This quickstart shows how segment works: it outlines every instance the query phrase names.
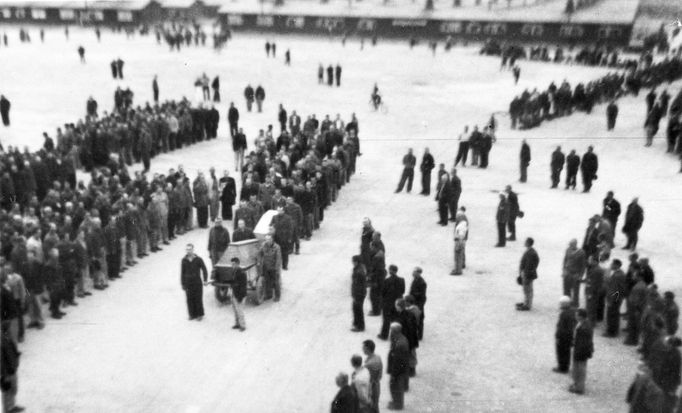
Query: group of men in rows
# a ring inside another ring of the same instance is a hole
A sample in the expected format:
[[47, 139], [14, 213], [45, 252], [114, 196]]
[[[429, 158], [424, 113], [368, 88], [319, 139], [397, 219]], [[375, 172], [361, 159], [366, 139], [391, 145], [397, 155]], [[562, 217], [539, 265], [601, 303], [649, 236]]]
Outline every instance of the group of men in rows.
[[186, 26], [181, 23], [173, 22], [166, 25], [160, 25], [156, 27], [155, 32], [156, 39], [158, 44], [161, 44], [163, 38], [172, 52], [174, 48], [179, 52], [182, 46], [190, 47], [193, 42], [195, 46], [205, 46], [207, 35], [198, 24], [194, 23]]
[[[509, 107], [512, 128], [516, 128], [518, 121], [524, 130], [538, 126], [542, 121], [569, 115], [574, 111], [583, 111], [589, 114], [595, 104], [607, 101], [611, 102], [624, 95], [631, 94], [637, 96], [641, 87], [654, 87], [665, 82], [669, 82], [682, 77], [682, 60], [678, 57], [672, 57], [656, 63], [644, 58], [627, 66], [623, 73], [609, 73], [601, 78], [586, 84], [580, 83], [574, 88], [565, 80], [558, 88], [552, 81], [547, 90], [540, 92], [535, 89], [531, 92], [525, 90], [521, 95], [514, 98]], [[618, 112], [612, 112], [612, 116]]]
[[[387, 373], [390, 377], [390, 388], [392, 401], [388, 405], [388, 410], [402, 410], [404, 406], [404, 393], [409, 390], [409, 379], [416, 376], [417, 356], [416, 351], [423, 337], [424, 327], [424, 309], [427, 286], [420, 267], [416, 267], [412, 274], [413, 278], [408, 295], [405, 295], [405, 280], [398, 275], [398, 266], [388, 265], [388, 275], [386, 274], [385, 249], [380, 233], [374, 229], [369, 218], [364, 218], [361, 236], [360, 254], [352, 257], [351, 293], [353, 316], [352, 332], [365, 332], [364, 303], [368, 293], [371, 305], [370, 316], [382, 316], [382, 326], [377, 338], [390, 341], [390, 349], [387, 360]], [[351, 397], [344, 396], [343, 386], [337, 382], [342, 389], [332, 404], [332, 412], [366, 411], [371, 412], [379, 411], [379, 399], [381, 372], [382, 368], [379, 359], [379, 367], [370, 365], [368, 377], [358, 377], [354, 374], [352, 385], [356, 390]], [[361, 373], [361, 364], [355, 362], [356, 373]], [[371, 341], [371, 354], [375, 348]], [[347, 410], [354, 406], [357, 410]]]
[[132, 165], [133, 161], [144, 163], [145, 170], [149, 170], [151, 158], [159, 154], [175, 150], [194, 143], [216, 138], [220, 115], [214, 107], [194, 106], [186, 99], [179, 101], [168, 101], [158, 104], [133, 107], [131, 102], [126, 103], [123, 97], [116, 96], [116, 109], [110, 113], [106, 112], [99, 115], [96, 101], [87, 102], [88, 115], [76, 124], [65, 124], [64, 130], [57, 128], [56, 142], [45, 133], [44, 149], [48, 152], [55, 151], [62, 155], [78, 168], [83, 167], [87, 172], [95, 167], [106, 166], [113, 170], [118, 170], [121, 164]]

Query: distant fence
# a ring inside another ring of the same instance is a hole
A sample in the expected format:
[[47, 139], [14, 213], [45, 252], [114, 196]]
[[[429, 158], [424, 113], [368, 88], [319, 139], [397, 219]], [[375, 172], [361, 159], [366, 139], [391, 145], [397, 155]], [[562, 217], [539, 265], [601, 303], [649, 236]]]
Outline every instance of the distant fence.
[[481, 41], [492, 38], [525, 41], [567, 43], [598, 43], [624, 46], [628, 44], [632, 30], [632, 24], [610, 24], [549, 22], [537, 23], [487, 21], [387, 18], [331, 17], [293, 15], [278, 15], [227, 13], [221, 15], [221, 22], [232, 30], [265, 31], [287, 33], [348, 35], [391, 37], [443, 38], [447, 36], [462, 40]]

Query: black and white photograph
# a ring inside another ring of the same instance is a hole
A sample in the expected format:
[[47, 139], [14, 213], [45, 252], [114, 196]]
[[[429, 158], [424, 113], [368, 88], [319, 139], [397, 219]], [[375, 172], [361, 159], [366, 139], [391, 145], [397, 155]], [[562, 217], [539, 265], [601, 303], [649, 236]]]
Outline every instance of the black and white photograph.
[[413, 413], [682, 413], [682, 335], [678, 330], [682, 283], [682, 111], [682, 2], [671, 0], [0, 0], [0, 289], [2, 413], [375, 413], [398, 410]]

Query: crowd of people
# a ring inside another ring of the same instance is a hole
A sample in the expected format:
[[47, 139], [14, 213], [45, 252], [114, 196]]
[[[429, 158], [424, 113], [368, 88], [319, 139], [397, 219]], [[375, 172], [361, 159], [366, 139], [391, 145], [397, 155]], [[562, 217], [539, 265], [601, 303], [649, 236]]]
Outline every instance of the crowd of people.
[[[423, 277], [423, 270], [419, 266], [413, 269], [411, 286], [407, 291], [405, 279], [398, 275], [398, 267], [392, 264], [386, 267], [386, 250], [379, 231], [375, 230], [369, 218], [364, 218], [361, 232], [360, 253], [352, 257], [351, 293], [353, 316], [352, 332], [365, 332], [364, 311], [364, 301], [369, 293], [370, 309], [369, 316], [382, 317], [382, 324], [377, 339], [390, 341], [390, 349], [386, 359], [386, 373], [389, 377], [389, 384], [391, 400], [387, 405], [388, 410], [402, 410], [404, 406], [404, 393], [409, 391], [410, 379], [416, 377], [417, 352], [424, 333], [424, 309], [426, 301], [427, 284]], [[336, 413], [379, 412], [381, 381], [383, 374], [383, 363], [380, 356], [375, 353], [376, 343], [372, 340], [364, 340], [362, 350], [366, 357], [364, 361], [360, 355], [352, 355], [351, 360], [352, 371], [350, 381], [347, 373], [340, 372], [335, 378], [339, 390], [331, 405], [331, 412]]]
[[[628, 205], [622, 230], [627, 235], [627, 243], [622, 249], [630, 251], [627, 266], [619, 259], [613, 258], [611, 252], [615, 246], [614, 237], [621, 208], [613, 193], [609, 192], [604, 199], [602, 213], [590, 217], [581, 248], [576, 239], [570, 241], [564, 256], [562, 273], [563, 295], [560, 301], [560, 312], [556, 329], [556, 344], [557, 366], [554, 371], [558, 373], [568, 373], [572, 362], [573, 383], [569, 388], [571, 392], [582, 394], [585, 390], [585, 381], [587, 370], [587, 361], [593, 354], [592, 327], [604, 321], [603, 337], [616, 338], [621, 334], [620, 317], [626, 318], [624, 345], [637, 346], [642, 360], [635, 379], [627, 394], [627, 401], [632, 412], [668, 412], [679, 411], [677, 391], [680, 384], [682, 363], [679, 348], [682, 342], [676, 335], [678, 329], [679, 309], [673, 292], [667, 291], [661, 294], [655, 280], [655, 273], [648, 259], [640, 256], [635, 252], [637, 244], [637, 234], [643, 223], [644, 218], [643, 211], [636, 198]], [[584, 304], [581, 309], [581, 285], [584, 285]], [[622, 306], [626, 312], [621, 313]]]
[[521, 129], [527, 129], [539, 126], [545, 120], [550, 120], [557, 117], [567, 116], [576, 111], [590, 113], [595, 104], [609, 102], [628, 94], [638, 95], [642, 87], [655, 87], [665, 82], [670, 82], [682, 77], [682, 60], [678, 57], [667, 57], [661, 61], [653, 63], [650, 55], [646, 55], [638, 62], [629, 61], [622, 73], [610, 73], [601, 78], [586, 84], [580, 83], [573, 88], [565, 79], [558, 88], [553, 81], [548, 88], [541, 92], [535, 89], [531, 92], [525, 90], [521, 95], [514, 98], [509, 107], [512, 128], [516, 128], [518, 121]]
[[156, 26], [154, 30], [157, 43], [161, 44], [163, 39], [172, 51], [174, 50], [180, 51], [181, 47], [201, 46], [205, 46], [206, 42], [207, 36], [199, 24], [195, 22], [187, 23], [182, 23], [174, 21], [170, 23]]
[[[78, 305], [76, 299], [90, 296], [92, 289], [102, 290], [141, 258], [158, 251], [176, 237], [192, 229], [196, 218], [199, 228], [208, 228], [209, 217], [219, 228], [222, 219], [234, 219], [234, 240], [248, 239], [263, 213], [270, 209], [278, 210], [261, 251], [261, 261], [266, 282], [266, 298], [280, 298], [279, 271], [288, 269], [288, 255], [299, 251], [301, 239], [309, 240], [324, 218], [324, 210], [337, 199], [339, 189], [348, 182], [355, 169], [356, 158], [359, 154], [358, 123], [354, 116], [348, 123], [330, 121], [329, 116], [321, 123], [310, 115], [302, 128], [286, 129], [274, 140], [271, 127], [255, 138], [255, 147], [242, 167], [242, 187], [239, 195], [233, 180], [227, 171], [219, 178], [212, 167], [207, 177], [201, 171], [192, 182], [181, 167], [149, 177], [145, 170], [130, 176], [126, 160], [132, 159], [125, 149], [108, 150], [109, 162], [88, 161], [91, 182], [76, 181], [76, 159], [87, 160], [89, 152], [73, 151], [73, 146], [88, 147], [83, 131], [100, 131], [108, 126], [107, 119], [116, 119], [120, 127], [126, 115], [117, 111], [111, 118], [88, 117], [79, 130], [70, 124], [64, 134], [58, 133], [57, 146], [47, 135], [44, 147], [34, 153], [9, 147], [0, 154], [2, 169], [0, 183], [2, 194], [0, 217], [2, 246], [3, 322], [14, 348], [22, 341], [26, 329], [44, 327], [43, 304], [49, 302], [50, 317], [59, 319], [66, 315], [64, 308]], [[197, 304], [196, 284], [191, 281], [201, 276], [201, 266], [192, 259], [188, 269], [197, 270], [196, 277], [182, 277], [191, 319], [201, 319], [204, 307]], [[213, 264], [227, 247], [224, 237], [208, 243]], [[159, 151], [163, 150], [165, 140], [159, 137], [154, 143]], [[236, 326], [244, 331], [243, 313]], [[232, 207], [238, 199], [240, 203], [233, 216]], [[151, 127], [138, 119], [143, 129]], [[159, 112], [155, 119], [162, 120], [163, 112]]]

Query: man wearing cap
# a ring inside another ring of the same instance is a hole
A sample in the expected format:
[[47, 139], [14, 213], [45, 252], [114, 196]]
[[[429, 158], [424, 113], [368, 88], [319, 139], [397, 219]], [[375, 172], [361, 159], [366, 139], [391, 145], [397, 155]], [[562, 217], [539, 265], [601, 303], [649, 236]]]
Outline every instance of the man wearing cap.
[[567, 296], [562, 296], [559, 301], [560, 311], [555, 334], [556, 344], [557, 367], [552, 370], [555, 372], [564, 374], [569, 372], [571, 349], [576, 321], [575, 311], [571, 305], [571, 298]]
[[240, 266], [240, 261], [238, 257], [231, 258], [233, 274], [233, 281], [231, 291], [232, 295], [231, 300], [235, 318], [235, 325], [231, 328], [238, 329], [243, 332], [246, 328], [243, 306], [244, 300], [247, 294], [247, 279], [246, 274]]
[[382, 312], [383, 320], [380, 333], [377, 337], [383, 340], [388, 339], [389, 327], [391, 322], [395, 317], [395, 301], [403, 296], [405, 289], [405, 280], [397, 275], [398, 267], [392, 264], [389, 267], [389, 276], [384, 281], [382, 288]]
[[226, 228], [222, 226], [222, 219], [218, 216], [214, 223], [214, 227], [209, 231], [208, 250], [211, 262], [214, 266], [218, 262], [230, 243], [230, 237], [229, 232]]

